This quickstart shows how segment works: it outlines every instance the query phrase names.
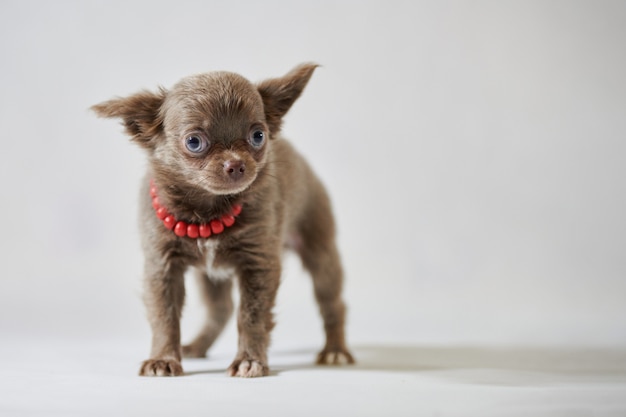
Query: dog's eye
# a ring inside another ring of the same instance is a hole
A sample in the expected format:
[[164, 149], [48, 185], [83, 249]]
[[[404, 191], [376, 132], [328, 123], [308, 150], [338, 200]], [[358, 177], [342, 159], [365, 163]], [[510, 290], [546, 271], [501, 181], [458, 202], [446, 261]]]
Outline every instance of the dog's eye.
[[250, 143], [255, 147], [259, 147], [263, 145], [265, 139], [265, 135], [263, 131], [259, 130], [256, 130], [251, 133], [250, 138]]
[[193, 153], [200, 153], [204, 151], [208, 146], [208, 141], [203, 137], [199, 135], [191, 135], [185, 138], [185, 145], [188, 150]]

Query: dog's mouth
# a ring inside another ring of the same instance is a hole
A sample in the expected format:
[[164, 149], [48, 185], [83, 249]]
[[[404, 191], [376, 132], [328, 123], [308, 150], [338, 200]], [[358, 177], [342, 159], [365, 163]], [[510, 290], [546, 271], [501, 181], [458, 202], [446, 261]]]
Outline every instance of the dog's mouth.
[[238, 181], [235, 183], [230, 184], [226, 183], [217, 183], [214, 181], [210, 183], [205, 183], [205, 188], [212, 193], [218, 195], [227, 195], [238, 194], [246, 190], [254, 182], [254, 178], [247, 181]]
[[228, 195], [240, 193], [248, 189], [257, 177], [255, 170], [247, 167], [243, 164], [237, 163], [224, 163], [221, 168], [213, 171], [209, 176], [202, 179], [200, 183], [202, 187], [213, 194], [220, 195]]

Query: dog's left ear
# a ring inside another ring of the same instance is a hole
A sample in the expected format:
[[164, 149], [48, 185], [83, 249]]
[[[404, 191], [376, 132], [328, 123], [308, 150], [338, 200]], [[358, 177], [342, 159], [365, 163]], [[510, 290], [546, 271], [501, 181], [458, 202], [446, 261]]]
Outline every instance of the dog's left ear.
[[280, 130], [282, 119], [296, 100], [301, 94], [315, 70], [320, 65], [309, 63], [299, 65], [281, 78], [277, 78], [266, 80], [258, 84], [258, 90], [264, 103], [266, 120], [270, 130], [271, 136], [275, 136]]
[[160, 133], [162, 128], [161, 108], [164, 102], [166, 94], [166, 89], [160, 88], [156, 93], [149, 91], [143, 91], [124, 98], [117, 98], [92, 106], [91, 109], [101, 117], [114, 118], [121, 118], [127, 134], [130, 135], [132, 140], [141, 146], [147, 149], [154, 149], [154, 137]]

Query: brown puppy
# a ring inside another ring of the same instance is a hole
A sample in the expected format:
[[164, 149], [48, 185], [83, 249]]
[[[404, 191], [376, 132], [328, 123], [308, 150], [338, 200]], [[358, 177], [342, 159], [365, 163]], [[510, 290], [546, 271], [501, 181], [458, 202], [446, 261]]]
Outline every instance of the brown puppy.
[[[308, 83], [316, 65], [306, 64], [296, 68], [283, 77], [264, 81], [256, 85], [233, 73], [217, 72], [185, 77], [170, 90], [161, 89], [156, 93], [144, 91], [125, 98], [118, 98], [93, 106], [93, 110], [102, 117], [119, 117], [133, 141], [148, 152], [149, 167], [140, 196], [142, 242], [145, 255], [145, 301], [153, 334], [151, 356], [141, 366], [140, 375], [151, 376], [182, 375], [181, 356], [203, 357], [224, 327], [233, 311], [231, 291], [233, 278], [238, 282], [241, 296], [238, 318], [239, 341], [237, 354], [228, 371], [231, 376], [252, 377], [269, 375], [267, 352], [270, 332], [274, 325], [272, 311], [281, 273], [281, 251], [287, 247], [294, 249], [313, 278], [315, 294], [324, 322], [326, 345], [317, 358], [318, 364], [355, 362], [345, 345], [344, 328], [345, 307], [341, 298], [342, 270], [334, 238], [335, 232], [329, 199], [323, 187], [301, 156], [279, 135], [282, 119]], [[191, 267], [195, 270], [208, 310], [207, 324], [191, 344], [181, 348], [179, 323], [184, 299], [184, 272]]]

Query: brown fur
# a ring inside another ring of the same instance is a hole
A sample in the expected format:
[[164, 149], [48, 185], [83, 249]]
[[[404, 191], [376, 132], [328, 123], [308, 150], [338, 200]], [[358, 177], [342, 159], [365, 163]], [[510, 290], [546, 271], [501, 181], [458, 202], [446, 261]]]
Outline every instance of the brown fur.
[[[308, 83], [316, 65], [305, 63], [281, 78], [267, 80], [255, 86], [239, 75], [225, 72], [208, 73], [184, 78], [170, 90], [161, 89], [155, 93], [144, 91], [125, 98], [117, 98], [91, 107], [101, 117], [120, 117], [132, 140], [148, 151], [149, 167], [141, 194], [141, 228], [145, 262], [145, 302], [153, 334], [151, 356], [141, 365], [140, 376], [182, 375], [181, 356], [203, 357], [234, 311], [231, 296], [232, 278], [238, 282], [241, 297], [237, 323], [239, 334], [238, 352], [228, 371], [231, 376], [253, 377], [269, 375], [267, 352], [270, 332], [274, 326], [272, 310], [281, 275], [281, 252], [291, 241], [313, 279], [315, 294], [324, 322], [326, 345], [317, 358], [318, 364], [355, 362], [345, 345], [344, 328], [345, 307], [341, 298], [342, 270], [335, 242], [335, 232], [330, 202], [324, 188], [301, 156], [279, 135], [282, 119]], [[228, 212], [234, 203], [241, 203], [244, 209], [234, 225], [221, 234], [202, 239], [179, 237], [164, 227], [155, 215], [149, 194], [149, 178], [157, 184], [160, 201], [177, 219], [197, 223], [203, 223]], [[185, 295], [183, 275], [189, 267], [194, 268], [208, 309], [207, 323], [192, 344], [181, 348], [179, 323]], [[185, 148], [185, 140], [191, 133], [208, 139], [209, 149], [200, 155], [192, 154]], [[254, 129], [263, 131], [266, 138], [262, 147], [255, 148], [248, 139]], [[227, 173], [226, 166], [233, 161], [246, 166], [239, 179]]]

